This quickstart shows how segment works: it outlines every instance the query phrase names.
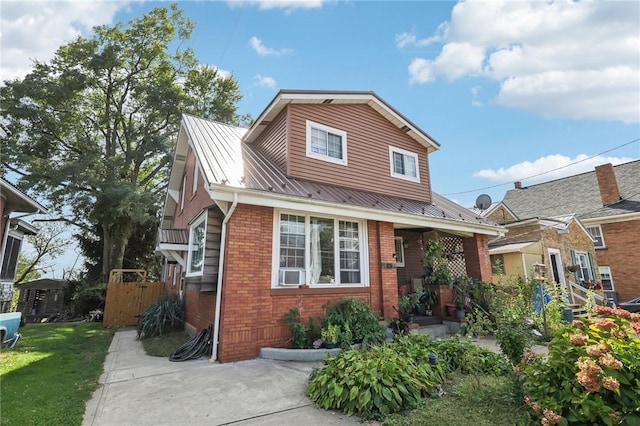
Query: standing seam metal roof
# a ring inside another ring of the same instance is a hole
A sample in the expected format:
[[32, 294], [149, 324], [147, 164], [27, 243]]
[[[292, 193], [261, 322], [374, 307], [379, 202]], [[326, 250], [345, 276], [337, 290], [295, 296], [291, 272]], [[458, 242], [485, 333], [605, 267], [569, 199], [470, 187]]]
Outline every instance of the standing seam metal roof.
[[359, 190], [288, 177], [277, 167], [251, 145], [240, 141], [246, 130], [207, 120], [185, 115], [183, 119], [183, 124], [201, 163], [202, 170], [209, 184], [217, 184], [308, 199], [312, 199], [385, 211], [401, 212], [425, 218], [435, 218], [478, 225], [496, 225], [481, 217], [469, 210], [435, 193], [432, 194], [432, 204]]

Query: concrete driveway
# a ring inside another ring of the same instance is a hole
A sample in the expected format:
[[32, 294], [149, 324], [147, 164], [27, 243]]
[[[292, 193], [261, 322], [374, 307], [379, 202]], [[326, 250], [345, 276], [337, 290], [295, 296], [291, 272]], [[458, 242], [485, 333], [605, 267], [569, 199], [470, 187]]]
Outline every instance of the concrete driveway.
[[82, 426], [141, 425], [295, 425], [363, 425], [357, 418], [347, 417], [342, 413], [318, 409], [305, 395], [307, 380], [312, 369], [321, 364], [317, 363], [283, 362], [259, 359], [227, 364], [212, 363], [207, 359], [171, 363], [168, 359], [147, 356], [136, 336], [136, 330], [122, 330], [115, 333], [105, 363], [104, 371], [99, 381], [100, 385], [87, 405]]

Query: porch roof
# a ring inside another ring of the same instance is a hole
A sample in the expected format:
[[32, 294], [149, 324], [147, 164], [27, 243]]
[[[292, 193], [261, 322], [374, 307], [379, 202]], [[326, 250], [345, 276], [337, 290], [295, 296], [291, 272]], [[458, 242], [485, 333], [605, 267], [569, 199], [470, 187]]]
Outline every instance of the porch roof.
[[531, 246], [537, 243], [537, 241], [532, 241], [528, 242], [524, 242], [505, 244], [497, 247], [489, 248], [489, 254], [492, 255], [511, 253], [518, 252], [522, 252], [526, 248]]

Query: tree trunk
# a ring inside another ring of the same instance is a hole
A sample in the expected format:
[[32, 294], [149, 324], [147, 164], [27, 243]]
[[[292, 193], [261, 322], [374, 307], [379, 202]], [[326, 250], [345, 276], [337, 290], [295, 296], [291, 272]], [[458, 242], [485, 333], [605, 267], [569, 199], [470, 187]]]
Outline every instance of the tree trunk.
[[110, 271], [114, 269], [122, 269], [123, 263], [124, 253], [133, 229], [133, 224], [129, 218], [121, 218], [116, 224], [110, 225], [103, 225], [103, 243], [104, 241], [103, 252], [102, 272], [104, 283], [108, 280]]

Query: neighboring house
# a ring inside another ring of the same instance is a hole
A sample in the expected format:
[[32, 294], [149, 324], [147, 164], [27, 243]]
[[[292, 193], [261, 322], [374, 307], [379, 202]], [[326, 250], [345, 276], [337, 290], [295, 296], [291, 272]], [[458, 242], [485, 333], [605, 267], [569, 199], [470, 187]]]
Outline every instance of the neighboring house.
[[11, 217], [11, 213], [23, 213], [27, 214], [48, 213], [44, 207], [4, 179], [0, 178], [0, 240], [1, 244], [0, 273], [0, 303], [4, 312], [12, 298], [19, 253], [25, 235], [34, 235], [37, 231], [33, 226], [24, 221], [19, 217]]
[[[507, 235], [489, 243], [492, 266], [502, 265], [505, 278], [519, 277], [536, 278], [535, 265], [545, 265], [544, 277], [559, 284], [562, 289], [566, 291], [572, 303], [581, 304], [586, 298], [585, 290], [590, 283], [594, 284], [599, 280], [594, 259], [595, 252], [592, 237], [580, 221], [573, 216], [540, 219], [535, 218], [509, 222], [504, 224], [508, 231]], [[572, 272], [570, 266], [581, 264], [579, 272]], [[493, 219], [500, 218], [489, 216]]]
[[158, 249], [165, 256], [164, 282], [186, 298], [188, 328], [193, 332], [214, 324], [213, 359], [227, 362], [257, 357], [262, 346], [286, 347], [291, 334], [284, 321], [284, 312], [299, 307], [303, 319], [323, 316], [323, 304], [352, 296], [367, 300], [373, 310], [388, 320], [396, 315], [399, 287], [424, 274], [421, 263], [424, 240], [439, 235], [447, 243], [447, 252], [458, 272], [483, 280], [492, 280], [487, 241], [505, 230], [431, 191], [428, 155], [438, 149], [440, 144], [372, 92], [334, 92], [281, 90], [248, 130], [185, 115], [180, 128], [159, 234]]
[[[589, 274], [592, 268], [582, 267], [584, 263], [590, 262], [591, 266], [598, 265], [594, 275], [599, 275], [606, 294], [615, 301], [627, 300], [640, 295], [640, 264], [637, 260], [637, 256], [640, 251], [640, 160], [614, 166], [607, 164], [597, 166], [594, 171], [526, 187], [517, 182], [514, 189], [508, 191], [502, 201], [491, 206], [482, 216], [500, 223], [535, 218], [575, 215], [592, 236], [595, 252], [595, 262], [591, 262], [578, 252], [575, 258], [563, 255], [561, 260], [565, 266], [571, 263], [582, 265], [574, 275], [576, 280], [592, 278]], [[549, 260], [546, 252], [545, 261]]]
[[43, 278], [22, 283], [19, 287], [20, 289], [20, 294], [17, 307], [17, 311], [22, 312], [22, 316], [26, 322], [37, 322], [41, 320], [63, 312], [64, 304], [64, 292], [68, 281], [60, 279]]

